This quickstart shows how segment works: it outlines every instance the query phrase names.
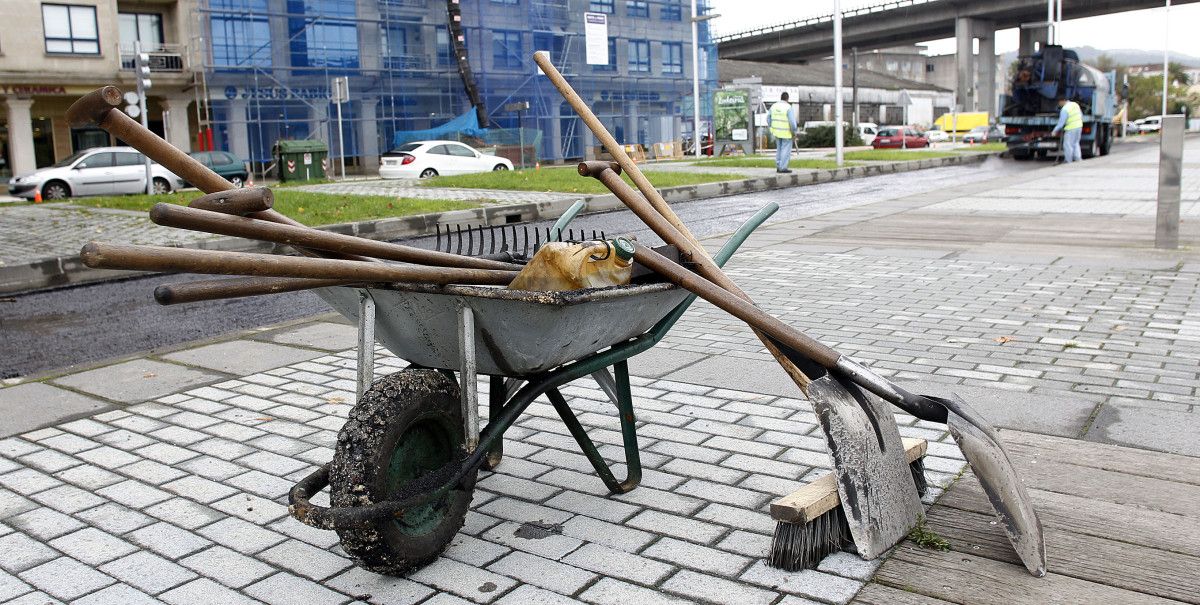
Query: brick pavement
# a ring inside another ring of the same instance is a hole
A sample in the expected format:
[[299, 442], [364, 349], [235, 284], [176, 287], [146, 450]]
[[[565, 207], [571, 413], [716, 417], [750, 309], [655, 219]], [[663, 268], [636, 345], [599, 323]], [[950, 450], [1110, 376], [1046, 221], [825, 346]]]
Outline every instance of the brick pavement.
[[[595, 603], [712, 601], [746, 603], [847, 603], [876, 566], [845, 553], [829, 557], [818, 571], [785, 574], [762, 565], [774, 526], [765, 509], [768, 501], [828, 471], [828, 458], [808, 402], [780, 396], [638, 377], [633, 379], [645, 473], [641, 488], [610, 498], [547, 401], [538, 401], [509, 432], [504, 461], [494, 474], [483, 471], [464, 530], [440, 559], [406, 579], [387, 578], [356, 569], [340, 550], [335, 533], [311, 529], [286, 516], [286, 493], [291, 484], [331, 458], [337, 431], [353, 403], [354, 352], [342, 351], [272, 370], [160, 397], [0, 440], [0, 598], [90, 603], [196, 602], [345, 603], [359, 598], [379, 603]], [[593, 382], [580, 380], [563, 390], [607, 458], [623, 456], [613, 408]], [[946, 485], [963, 464], [947, 435], [901, 414], [902, 434], [933, 437], [930, 477], [936, 486]], [[550, 524], [553, 534], [545, 539], [523, 538], [522, 525]], [[381, 351], [378, 372], [393, 371], [404, 364]]]
[[314, 192], [356, 195], [382, 195], [413, 198], [471, 201], [489, 201], [495, 203], [511, 203], [552, 202], [577, 197], [569, 193], [557, 192], [539, 192], [437, 187], [422, 186], [419, 180], [411, 179], [395, 179], [389, 180], [375, 179], [301, 186], [297, 190]]

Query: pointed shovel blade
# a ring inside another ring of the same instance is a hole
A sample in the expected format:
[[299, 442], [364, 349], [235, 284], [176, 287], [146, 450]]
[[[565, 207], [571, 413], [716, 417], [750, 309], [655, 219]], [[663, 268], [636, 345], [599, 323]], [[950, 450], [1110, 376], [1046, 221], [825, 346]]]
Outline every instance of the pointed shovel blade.
[[827, 373], [809, 385], [808, 394], [825, 435], [831, 453], [839, 495], [856, 549], [863, 559], [874, 559], [905, 537], [923, 514], [923, 508], [909, 469], [904, 448], [890, 406], [848, 381]]
[[1042, 526], [1025, 487], [995, 433], [987, 422], [958, 396], [954, 394], [951, 399], [930, 397], [946, 406], [949, 412], [947, 422], [951, 435], [957, 443], [991, 503], [1015, 550], [1030, 573], [1038, 578], [1046, 575], [1046, 553]]

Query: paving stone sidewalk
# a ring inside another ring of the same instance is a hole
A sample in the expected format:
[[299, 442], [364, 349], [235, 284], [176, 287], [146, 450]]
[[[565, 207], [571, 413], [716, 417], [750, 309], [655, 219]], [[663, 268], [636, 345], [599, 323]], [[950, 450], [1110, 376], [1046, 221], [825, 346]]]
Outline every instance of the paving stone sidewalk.
[[398, 179], [392, 180], [374, 179], [301, 186], [295, 188], [301, 191], [354, 195], [382, 195], [413, 198], [470, 201], [487, 201], [491, 203], [515, 203], [550, 202], [579, 197], [565, 192], [544, 192], [435, 187], [421, 186], [421, 181], [414, 179]]
[[[641, 487], [626, 495], [609, 497], [550, 405], [539, 400], [508, 433], [504, 461], [495, 473], [482, 472], [465, 528], [442, 558], [405, 579], [384, 577], [353, 567], [331, 532], [311, 529], [286, 516], [286, 493], [292, 483], [331, 459], [337, 432], [354, 402], [354, 351], [321, 352], [316, 348], [346, 344], [351, 327], [319, 322], [252, 340], [205, 347], [168, 356], [171, 360], [199, 365], [159, 368], [208, 375], [213, 384], [158, 396], [144, 386], [159, 376], [135, 361], [93, 371], [88, 380], [58, 379], [89, 396], [127, 405], [0, 441], [0, 601], [90, 603], [350, 603], [680, 603], [699, 601], [738, 603], [846, 603], [878, 565], [844, 553], [829, 557], [816, 572], [784, 573], [762, 564], [774, 526], [766, 511], [767, 502], [828, 471], [829, 459], [809, 404], [789, 397], [639, 377], [633, 379], [645, 475]], [[563, 390], [607, 459], [622, 457], [621, 438], [613, 407], [594, 383], [582, 380]], [[961, 457], [941, 428], [901, 415], [902, 434], [931, 438], [930, 476], [935, 486], [946, 485], [962, 467]], [[242, 360], [263, 358], [235, 351], [266, 345], [308, 360], [228, 380], [218, 378]], [[377, 372], [393, 372], [405, 364], [380, 350]], [[545, 539], [529, 538], [528, 524], [553, 527]]]

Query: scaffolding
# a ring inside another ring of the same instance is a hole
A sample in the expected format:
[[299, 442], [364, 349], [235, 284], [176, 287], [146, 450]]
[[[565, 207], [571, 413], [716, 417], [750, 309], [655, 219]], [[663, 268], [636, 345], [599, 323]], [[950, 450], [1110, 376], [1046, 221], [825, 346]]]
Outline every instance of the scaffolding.
[[[476, 111], [479, 124], [495, 131], [492, 141], [446, 135], [476, 144], [503, 146], [518, 139], [542, 162], [593, 156], [596, 141], [532, 62], [532, 52], [545, 50], [620, 142], [646, 146], [691, 137], [690, 8], [685, 0], [203, 0], [194, 23], [193, 48], [196, 63], [196, 121], [203, 134], [197, 143], [234, 152], [261, 166], [270, 164], [270, 148], [279, 139], [320, 139], [331, 145], [331, 160], [345, 155], [348, 164], [371, 169], [378, 156], [412, 132], [437, 128], [467, 113]], [[585, 59], [584, 12], [605, 12], [609, 19], [609, 65], [588, 65]], [[716, 51], [706, 23], [701, 22], [701, 99], [708, 99], [716, 83]], [[351, 102], [343, 106], [345, 149], [338, 149], [329, 84], [337, 76], [349, 77]], [[701, 101], [702, 120], [712, 115], [708, 102]], [[511, 108], [526, 103], [529, 109], [517, 112]]]

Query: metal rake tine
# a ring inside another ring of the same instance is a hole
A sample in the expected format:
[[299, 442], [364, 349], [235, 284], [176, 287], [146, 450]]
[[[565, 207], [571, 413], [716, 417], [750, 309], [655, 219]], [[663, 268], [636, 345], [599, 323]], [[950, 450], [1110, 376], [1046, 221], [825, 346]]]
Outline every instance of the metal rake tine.
[[541, 230], [535, 228], [534, 230], [535, 240], [533, 249], [535, 253], [540, 248], [541, 244]]
[[569, 228], [568, 233], [568, 241], [576, 241], [574, 234], [574, 230]]
[[494, 254], [496, 251], [496, 246], [495, 227], [490, 225], [488, 226], [489, 240], [489, 254]]
[[[529, 237], [528, 226], [526, 225], [522, 227], [524, 238], [524, 243], [522, 249], [522, 254], [528, 254], [529, 250]], [[515, 233], [514, 235], [514, 241], [515, 239]]]
[[441, 244], [442, 240], [441, 225], [437, 224], [435, 227], [435, 232], [436, 236], [435, 243], [435, 250], [442, 251]]
[[467, 232], [468, 239], [467, 242], [467, 255], [474, 255], [474, 230], [472, 226], [468, 225]]
[[507, 234], [508, 230], [506, 226], [501, 226], [500, 230], [501, 238], [501, 245], [500, 252], [502, 253], [508, 251]]
[[462, 255], [462, 242], [463, 244], [462, 235], [462, 231], [461, 224], [456, 224], [457, 246], [455, 253]]

